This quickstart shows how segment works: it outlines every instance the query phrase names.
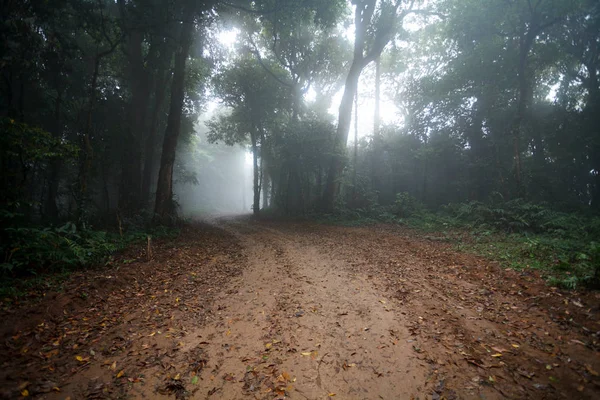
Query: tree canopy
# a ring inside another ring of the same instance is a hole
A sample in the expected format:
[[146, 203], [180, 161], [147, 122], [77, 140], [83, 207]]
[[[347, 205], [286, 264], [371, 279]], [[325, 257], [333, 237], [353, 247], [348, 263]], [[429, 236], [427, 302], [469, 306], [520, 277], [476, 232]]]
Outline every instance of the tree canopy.
[[[340, 206], [391, 205], [399, 192], [407, 192], [429, 207], [455, 202], [501, 198], [548, 202], [558, 207], [598, 210], [600, 203], [599, 70], [599, 6], [592, 0], [436, 1], [367, 0], [345, 1], [175, 1], [153, 0], [116, 1], [63, 0], [56, 2], [7, 2], [2, 25], [1, 102], [3, 134], [2, 157], [2, 208], [21, 213], [30, 221], [55, 221], [73, 219], [82, 226], [112, 215], [128, 218], [144, 210], [163, 222], [176, 215], [177, 197], [172, 185], [186, 173], [176, 154], [189, 154], [191, 144], [211, 147], [206, 141], [187, 140], [198, 134], [195, 122], [209, 107], [208, 141], [246, 146], [253, 155], [254, 210], [269, 207], [288, 213], [305, 213], [310, 210], [332, 212]], [[354, 113], [356, 117], [356, 151], [351, 158], [346, 153]], [[229, 32], [235, 39], [228, 47], [220, 39]], [[375, 121], [371, 127], [360, 121]]]

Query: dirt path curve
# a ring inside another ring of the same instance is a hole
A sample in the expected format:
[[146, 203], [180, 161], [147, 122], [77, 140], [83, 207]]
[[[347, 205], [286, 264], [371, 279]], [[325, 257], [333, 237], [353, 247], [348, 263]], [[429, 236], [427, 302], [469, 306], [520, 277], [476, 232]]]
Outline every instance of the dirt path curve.
[[402, 315], [378, 292], [364, 275], [348, 272], [344, 267], [344, 262], [329, 256], [317, 246], [299, 243], [296, 236], [245, 221], [233, 221], [222, 225], [241, 239], [249, 263], [242, 276], [231, 283], [233, 294], [224, 293], [215, 299], [216, 322], [193, 333], [209, 342], [206, 349], [212, 370], [202, 375], [198, 399], [211, 392], [223, 398], [241, 398], [247, 395], [272, 398], [273, 394], [295, 398], [321, 399], [336, 396], [340, 398], [376, 398], [389, 399], [419, 397], [431, 369], [415, 356], [411, 343], [415, 340], [408, 331]]
[[74, 275], [66, 284], [64, 293], [49, 294], [34, 305], [11, 305], [0, 310], [4, 323], [0, 345], [0, 398], [33, 397], [37, 399], [271, 399], [276, 398], [307, 399], [589, 399], [600, 398], [600, 293], [563, 292], [548, 287], [534, 273], [506, 270], [481, 258], [458, 252], [434, 238], [419, 238], [414, 232], [387, 225], [359, 228], [326, 226], [308, 222], [258, 221], [248, 218], [230, 218], [187, 227], [175, 242], [157, 243], [153, 260], [147, 261], [142, 252], [122, 256], [110, 266]]
[[479, 258], [456, 252], [443, 243], [415, 238], [414, 233], [389, 227], [348, 228], [302, 223], [234, 219], [220, 221], [219, 225], [240, 240], [247, 264], [242, 275], [236, 278], [216, 296], [209, 323], [192, 333], [201, 344], [208, 363], [192, 390], [192, 398], [290, 398], [395, 399], [514, 398], [549, 399], [596, 398], [600, 392], [598, 342], [600, 327], [598, 323], [599, 294], [560, 293], [547, 287], [534, 275], [502, 269]]

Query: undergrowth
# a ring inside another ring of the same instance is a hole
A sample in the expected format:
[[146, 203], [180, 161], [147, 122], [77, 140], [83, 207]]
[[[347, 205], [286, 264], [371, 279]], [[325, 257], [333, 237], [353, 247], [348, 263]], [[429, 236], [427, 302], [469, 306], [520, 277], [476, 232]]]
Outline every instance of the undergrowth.
[[19, 216], [4, 213], [1, 219], [3, 223], [0, 233], [0, 253], [2, 258], [0, 262], [0, 298], [9, 297], [18, 297], [26, 293], [29, 288], [52, 285], [57, 282], [61, 281], [73, 271], [80, 270], [110, 262], [113, 254], [135, 243], [147, 240], [147, 236], [158, 237], [174, 237], [179, 233], [176, 229], [162, 227], [143, 227], [130, 224], [124, 232], [88, 229], [79, 229], [71, 221], [59, 226], [24, 225], [15, 221]]
[[446, 205], [437, 210], [428, 210], [408, 193], [399, 193], [393, 206], [383, 207], [375, 204], [367, 208], [351, 210], [340, 208], [336, 214], [321, 217], [322, 222], [349, 225], [364, 225], [382, 222], [398, 223], [423, 232], [442, 234], [459, 248], [499, 261], [512, 268], [518, 269], [531, 268], [539, 270], [549, 284], [571, 290], [583, 288], [600, 288], [600, 216], [581, 213], [568, 213], [556, 210], [545, 204], [535, 204], [519, 199], [486, 203], [474, 202]]

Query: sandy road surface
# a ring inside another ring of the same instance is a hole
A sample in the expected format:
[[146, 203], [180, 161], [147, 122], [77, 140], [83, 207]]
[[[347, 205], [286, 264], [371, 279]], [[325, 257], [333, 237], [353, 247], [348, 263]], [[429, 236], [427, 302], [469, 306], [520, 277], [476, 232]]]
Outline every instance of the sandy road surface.
[[[176, 245], [167, 242], [157, 248], [155, 261], [134, 263], [126, 270], [100, 270], [79, 279], [61, 295], [42, 300], [61, 312], [41, 312], [34, 319], [36, 328], [21, 323], [5, 335], [4, 363], [5, 397], [27, 390], [27, 394], [41, 398], [187, 398], [398, 399], [506, 398], [591, 399], [600, 397], [599, 294], [560, 293], [545, 286], [535, 275], [505, 270], [476, 257], [455, 252], [441, 242], [415, 238], [414, 233], [387, 226], [355, 228], [237, 218], [217, 220], [218, 229], [198, 225], [183, 232]], [[71, 293], [76, 289], [87, 293], [85, 301]], [[104, 281], [109, 272], [115, 284], [97, 284]]]

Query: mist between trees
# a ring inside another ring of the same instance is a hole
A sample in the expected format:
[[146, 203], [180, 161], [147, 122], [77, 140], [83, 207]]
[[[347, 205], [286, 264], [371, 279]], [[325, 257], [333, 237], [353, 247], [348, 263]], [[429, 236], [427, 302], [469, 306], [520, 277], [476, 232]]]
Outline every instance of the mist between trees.
[[[69, 221], [78, 228], [145, 225], [147, 221], [172, 224], [180, 215], [271, 210], [284, 214], [332, 213], [347, 210], [376, 210], [402, 216], [399, 206], [408, 202], [433, 211], [446, 203], [519, 201], [545, 205], [541, 208], [590, 216], [600, 209], [600, 6], [593, 0], [524, 0], [506, 1], [454, 0], [422, 1], [380, 0], [259, 0], [255, 1], [127, 0], [59, 0], [50, 2], [2, 1], [1, 38], [1, 182], [0, 197], [3, 226], [59, 226]], [[355, 107], [367, 93], [374, 111]], [[400, 110], [397, 116], [384, 115], [391, 109]], [[5, 239], [15, 234], [4, 230]]]

